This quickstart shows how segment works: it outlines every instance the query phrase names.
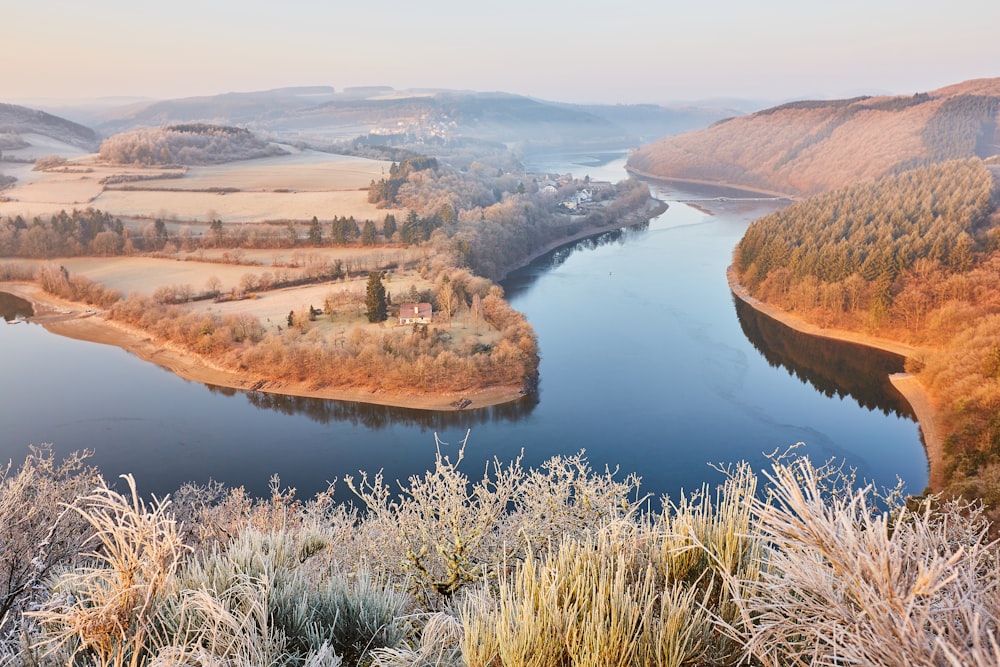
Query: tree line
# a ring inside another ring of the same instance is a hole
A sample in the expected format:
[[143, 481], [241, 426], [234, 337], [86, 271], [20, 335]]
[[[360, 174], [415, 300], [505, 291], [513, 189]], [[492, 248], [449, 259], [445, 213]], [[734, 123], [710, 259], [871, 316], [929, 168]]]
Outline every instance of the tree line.
[[357, 221], [353, 216], [336, 216], [322, 221], [315, 217], [307, 223], [289, 221], [283, 224], [227, 224], [217, 219], [211, 220], [203, 233], [193, 232], [194, 225], [184, 225], [173, 231], [162, 217], [138, 226], [124, 224], [121, 219], [97, 209], [62, 211], [47, 217], [36, 216], [27, 221], [22, 215], [0, 218], [0, 256], [15, 257], [47, 258], [91, 255], [98, 256], [118, 256], [146, 252], [169, 254], [181, 250], [189, 252], [204, 248], [289, 249], [298, 247], [373, 246], [392, 243], [418, 243], [428, 237], [427, 222], [419, 218], [418, 233], [397, 234], [399, 227], [395, 215], [389, 214], [378, 224], [370, 220]]
[[1000, 388], [1000, 201], [994, 175], [976, 158], [934, 165], [811, 198], [754, 222], [735, 250], [734, 267], [742, 284], [756, 297], [824, 326], [863, 331], [921, 346], [924, 352], [907, 367], [918, 375], [938, 407], [948, 461], [948, 492], [981, 498], [996, 508], [1000, 506]]

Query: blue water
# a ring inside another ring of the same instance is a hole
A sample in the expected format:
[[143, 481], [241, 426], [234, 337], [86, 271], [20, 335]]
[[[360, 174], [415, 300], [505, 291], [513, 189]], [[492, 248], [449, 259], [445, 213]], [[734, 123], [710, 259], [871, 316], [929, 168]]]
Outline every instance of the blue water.
[[[513, 306], [525, 313], [537, 331], [542, 355], [540, 394], [512, 405], [454, 413], [436, 413], [324, 401], [278, 398], [211, 388], [179, 378], [120, 349], [58, 337], [33, 324], [0, 325], [0, 459], [22, 460], [30, 443], [53, 442], [58, 454], [88, 447], [107, 478], [134, 472], [142, 492], [165, 494], [187, 481], [219, 480], [263, 495], [272, 473], [305, 496], [324, 488], [327, 482], [364, 469], [398, 479], [422, 472], [433, 464], [437, 432], [445, 454], [456, 455], [458, 442], [472, 429], [463, 466], [471, 477], [480, 476], [489, 460], [511, 461], [523, 450], [526, 465], [536, 466], [554, 454], [585, 450], [595, 468], [614, 467], [641, 475], [646, 492], [673, 495], [722, 478], [708, 464], [747, 460], [759, 467], [767, 463], [764, 454], [801, 441], [813, 459], [839, 458], [879, 485], [893, 485], [898, 475], [910, 491], [920, 492], [927, 482], [927, 463], [915, 421], [892, 408], [867, 408], [846, 392], [827, 391], [762, 354], [742, 329], [724, 275], [734, 247], [750, 220], [775, 206], [767, 202], [708, 202], [715, 215], [683, 202], [699, 195], [662, 189], [658, 195], [672, 201], [668, 210], [648, 225], [610, 234], [555, 252], [509, 277], [504, 285]], [[577, 174], [612, 180], [622, 178], [622, 159], [606, 164], [554, 164]], [[337, 496], [348, 497], [342, 483]]]

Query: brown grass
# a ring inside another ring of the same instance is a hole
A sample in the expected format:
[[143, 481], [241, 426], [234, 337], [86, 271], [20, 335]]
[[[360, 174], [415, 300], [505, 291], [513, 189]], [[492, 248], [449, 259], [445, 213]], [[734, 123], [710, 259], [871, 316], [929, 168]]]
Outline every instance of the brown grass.
[[[105, 186], [99, 182], [106, 177], [122, 175], [142, 176], [176, 174], [176, 169], [145, 168], [102, 164], [92, 156], [80, 157], [57, 170], [33, 172], [22, 169], [16, 174], [20, 180], [3, 193], [9, 201], [0, 202], [0, 215], [50, 215], [64, 209], [94, 206], [117, 216], [148, 218], [162, 216], [174, 220], [207, 222], [210, 216], [226, 222], [309, 220], [314, 216], [324, 219], [337, 216], [380, 221], [388, 213], [394, 213], [402, 219], [403, 211], [377, 209], [367, 201], [367, 185], [388, 170], [388, 162], [313, 152], [301, 152], [285, 156], [236, 162], [213, 166], [188, 168], [183, 179], [171, 178]], [[235, 188], [241, 192], [195, 192], [211, 188]]]

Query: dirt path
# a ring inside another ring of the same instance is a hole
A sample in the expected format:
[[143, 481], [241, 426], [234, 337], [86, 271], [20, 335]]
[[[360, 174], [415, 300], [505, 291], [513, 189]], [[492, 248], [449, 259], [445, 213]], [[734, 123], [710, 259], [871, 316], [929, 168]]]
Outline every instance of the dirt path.
[[[930, 396], [916, 377], [906, 372], [890, 375], [890, 381], [908, 402], [916, 415], [922, 433], [929, 466], [929, 487], [932, 492], [940, 491], [944, 484], [944, 462], [943, 439], [939, 426], [938, 413]], [[908, 358], [918, 356], [921, 352], [920, 348], [890, 340], [871, 336], [853, 331], [836, 329], [826, 329], [805, 321], [800, 317], [765, 303], [750, 295], [737, 279], [731, 266], [726, 273], [733, 294], [758, 311], [799, 332], [829, 339], [854, 343], [894, 353]]]

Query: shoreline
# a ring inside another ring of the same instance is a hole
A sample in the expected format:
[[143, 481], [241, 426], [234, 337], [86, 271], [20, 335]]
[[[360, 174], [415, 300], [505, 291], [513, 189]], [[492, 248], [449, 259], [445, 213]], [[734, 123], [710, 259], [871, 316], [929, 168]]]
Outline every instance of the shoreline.
[[[419, 410], [450, 411], [488, 407], [518, 400], [524, 396], [519, 386], [504, 386], [459, 393], [394, 393], [355, 388], [350, 389], [314, 388], [305, 383], [264, 380], [247, 373], [240, 373], [214, 364], [189, 351], [155, 341], [146, 332], [104, 318], [77, 303], [66, 301], [45, 293], [36, 284], [25, 282], [2, 282], [0, 289], [28, 300], [36, 312], [29, 320], [54, 334], [94, 343], [116, 346], [146, 361], [151, 362], [187, 380], [245, 391], [255, 391], [301, 397], [366, 403]], [[460, 408], [452, 403], [470, 401]]]
[[[387, 392], [362, 388], [316, 388], [307, 383], [264, 379], [217, 365], [191, 351], [153, 340], [146, 332], [105, 318], [85, 305], [64, 300], [44, 292], [34, 283], [20, 281], [0, 282], [0, 291], [6, 291], [29, 301], [36, 313], [29, 319], [54, 334], [94, 343], [116, 346], [146, 361], [151, 362], [189, 381], [247, 391], [254, 391], [300, 397], [364, 403], [402, 408], [435, 411], [455, 411], [488, 407], [516, 401], [526, 396], [520, 385], [492, 387], [464, 392], [428, 393]], [[651, 219], [666, 210], [667, 203], [651, 198], [644, 209], [632, 212], [611, 224], [594, 226], [545, 245], [505, 270], [498, 282], [548, 252], [583, 239]]]
[[669, 207], [666, 202], [650, 197], [645, 209], [631, 212], [616, 222], [603, 225], [593, 226], [579, 232], [545, 244], [515, 264], [504, 268], [496, 282], [500, 282], [507, 279], [511, 273], [525, 267], [540, 257], [559, 248], [614, 230], [648, 221], [666, 211]]
[[625, 169], [630, 175], [654, 182], [666, 184], [677, 183], [728, 189], [741, 191], [751, 194], [758, 194], [781, 199], [786, 199], [794, 201], [798, 199], [799, 195], [763, 189], [746, 185], [710, 180], [660, 176], [637, 169], [626, 164]]
[[[943, 490], [945, 479], [943, 438], [940, 430], [937, 410], [930, 395], [913, 374], [903, 372], [889, 375], [889, 380], [909, 404], [915, 413], [922, 437], [928, 464], [928, 488], [935, 493]], [[913, 346], [852, 331], [837, 329], [825, 329], [809, 322], [798, 316], [766, 303], [750, 295], [738, 281], [732, 266], [727, 268], [727, 279], [732, 294], [757, 311], [801, 333], [837, 341], [858, 344], [910, 358], [918, 357], [923, 350]]]

